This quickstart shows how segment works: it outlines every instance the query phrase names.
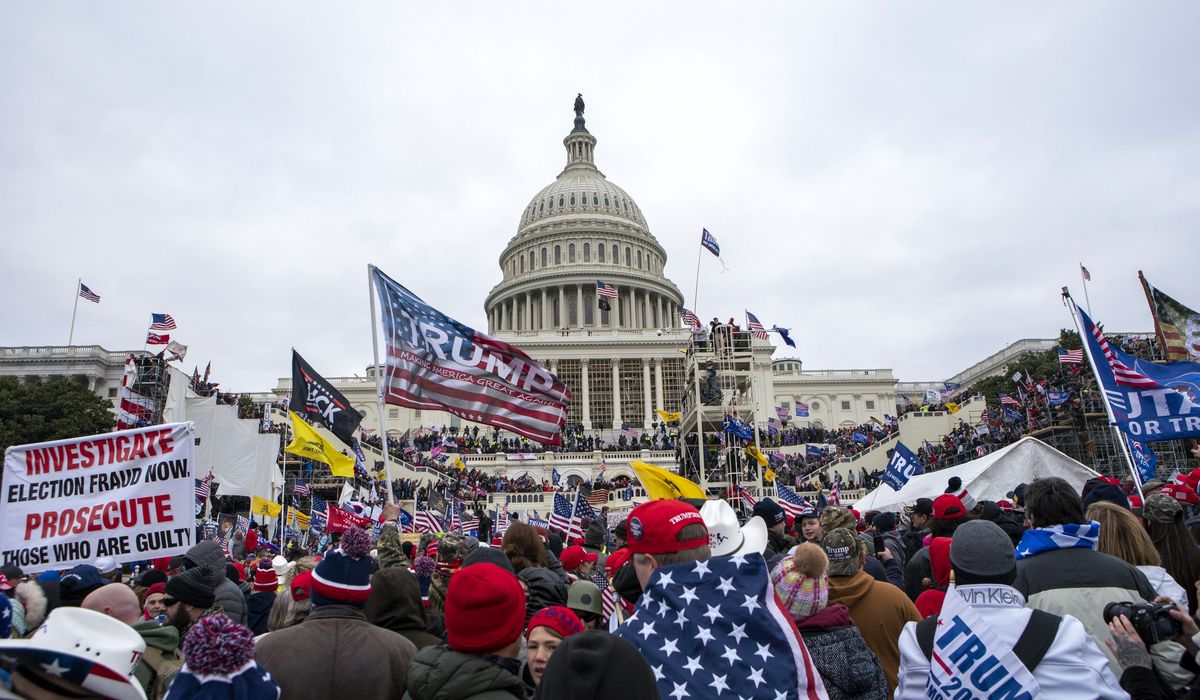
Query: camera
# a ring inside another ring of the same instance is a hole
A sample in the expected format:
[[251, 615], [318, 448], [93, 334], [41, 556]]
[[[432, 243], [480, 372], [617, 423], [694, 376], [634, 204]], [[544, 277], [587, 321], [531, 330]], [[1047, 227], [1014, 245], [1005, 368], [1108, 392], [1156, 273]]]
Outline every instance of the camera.
[[1103, 618], [1106, 624], [1121, 615], [1126, 615], [1137, 633], [1148, 647], [1159, 642], [1169, 640], [1182, 633], [1182, 625], [1169, 615], [1169, 611], [1173, 609], [1172, 605], [1149, 603], [1136, 603], [1127, 601], [1107, 603], [1103, 612]]

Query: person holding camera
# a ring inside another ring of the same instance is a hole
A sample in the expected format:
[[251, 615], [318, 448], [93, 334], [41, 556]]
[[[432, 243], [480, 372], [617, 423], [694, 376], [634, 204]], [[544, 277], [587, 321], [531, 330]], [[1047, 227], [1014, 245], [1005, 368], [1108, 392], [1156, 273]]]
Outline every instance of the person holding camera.
[[[1132, 700], [1164, 700], [1168, 698], [1182, 698], [1188, 700], [1200, 700], [1200, 685], [1195, 678], [1189, 686], [1173, 695], [1165, 691], [1154, 671], [1150, 648], [1161, 641], [1170, 640], [1179, 644], [1186, 650], [1179, 661], [1179, 665], [1195, 674], [1200, 672], [1200, 628], [1195, 619], [1180, 605], [1165, 597], [1157, 597], [1153, 605], [1110, 604], [1104, 612], [1112, 638], [1105, 643], [1123, 669], [1120, 679], [1121, 686], [1128, 692]], [[1195, 587], [1200, 594], [1200, 581]]]
[[[1002, 691], [1010, 698], [1028, 692], [1029, 696], [1059, 699], [1086, 698], [1126, 698], [1105, 657], [1079, 620], [1072, 616], [1052, 614], [1026, 607], [1025, 597], [1012, 585], [1017, 576], [1017, 564], [1009, 536], [992, 521], [976, 520], [961, 524], [952, 535], [949, 556], [954, 580], [941, 613], [905, 625], [899, 641], [900, 658], [898, 700], [951, 696], [969, 690], [967, 697], [991, 697]], [[944, 683], [948, 677], [954, 688]]]

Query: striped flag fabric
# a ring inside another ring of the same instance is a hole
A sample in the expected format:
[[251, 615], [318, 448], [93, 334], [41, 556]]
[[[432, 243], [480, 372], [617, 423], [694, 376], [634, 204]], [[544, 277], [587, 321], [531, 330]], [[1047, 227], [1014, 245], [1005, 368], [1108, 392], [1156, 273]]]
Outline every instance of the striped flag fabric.
[[308, 484], [304, 482], [297, 482], [294, 487], [293, 492], [295, 496], [308, 497], [310, 494], [310, 492]]
[[1117, 385], [1135, 388], [1151, 388], [1160, 387], [1159, 383], [1125, 364], [1115, 353], [1101, 328], [1097, 325], [1080, 309], [1080, 313], [1085, 322], [1086, 327], [1098, 344], [1112, 372]]
[[415, 532], [434, 534], [445, 531], [441, 521], [434, 512], [426, 509], [418, 509], [414, 517], [414, 526]]
[[828, 498], [828, 503], [832, 505], [840, 505], [840, 482], [835, 481], [831, 486], [829, 500]]
[[999, 400], [1002, 405], [1011, 406], [1017, 408], [1021, 408], [1021, 403], [1015, 399], [1005, 394], [999, 394]]
[[1086, 267], [1080, 262], [1081, 273], [1083, 277], [1086, 281], [1091, 281], [1091, 277], [1090, 273]]
[[603, 614], [605, 619], [611, 619], [617, 608], [617, 603], [615, 590], [611, 587], [607, 587], [602, 590], [602, 600]]
[[795, 518], [802, 512], [812, 506], [806, 500], [800, 497], [796, 491], [780, 483], [777, 479], [775, 483], [778, 503], [785, 511], [785, 512]]
[[170, 334], [159, 334], [152, 332], [148, 332], [145, 343], [148, 345], [165, 345], [171, 342]]
[[175, 330], [177, 327], [173, 317], [169, 314], [165, 314], [152, 313], [152, 321], [149, 327], [152, 330]]
[[628, 437], [635, 439], [639, 439], [639, 434], [638, 430], [627, 424], [622, 423], [621, 428], [621, 432]]
[[460, 418], [506, 430], [546, 445], [560, 445], [571, 393], [562, 381], [520, 349], [482, 333], [447, 316], [372, 266], [371, 273], [381, 305], [381, 324], [387, 349], [385, 403], [417, 409], [446, 411]]
[[[748, 506], [752, 509], [758, 502], [745, 487], [739, 484], [736, 488], [736, 492], [739, 498]], [[778, 480], [777, 482], [776, 481], [778, 487]]]
[[1060, 364], [1081, 364], [1083, 359], [1083, 353], [1082, 349], [1070, 350], [1059, 348], [1057, 352]]
[[199, 478], [195, 479], [195, 497], [198, 499], [208, 499], [211, 493], [210, 484], [213, 478], [211, 474], [201, 479]]
[[553, 506], [549, 520], [550, 527], [565, 533], [569, 533], [573, 514], [572, 503], [566, 499], [562, 493], [555, 493], [554, 497]]
[[88, 286], [80, 282], [78, 295], [84, 299], [98, 304], [100, 301], [100, 296], [92, 291]]
[[762, 324], [756, 316], [747, 310], [745, 311], [747, 319], [747, 326], [750, 331], [753, 338], [764, 340], [769, 340], [769, 335]]
[[585, 499], [588, 505], [594, 507], [602, 507], [608, 504], [610, 490], [606, 488], [597, 488], [592, 490], [590, 494], [587, 495]]
[[618, 298], [618, 291], [616, 287], [599, 280], [596, 280], [596, 295], [600, 297], [614, 298]]
[[692, 311], [685, 308], [681, 308], [681, 318], [685, 326], [698, 329], [702, 328], [702, 324], [698, 316]]

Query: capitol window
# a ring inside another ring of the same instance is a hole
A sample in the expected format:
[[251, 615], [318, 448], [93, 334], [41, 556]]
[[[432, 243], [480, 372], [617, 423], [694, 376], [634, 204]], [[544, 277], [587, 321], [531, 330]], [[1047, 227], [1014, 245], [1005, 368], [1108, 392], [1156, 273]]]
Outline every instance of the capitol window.
[[867, 400], [865, 403], [865, 408], [868, 410], [874, 410], [875, 408], [875, 402], [872, 400]]
[[541, 250], [541, 263], [543, 268], [547, 266], [548, 262], [548, 251], [544, 246]]
[[638, 269], [642, 269], [642, 251], [638, 249], [637, 254], [637, 265]]
[[564, 198], [561, 194], [558, 201], [558, 205], [560, 208], [564, 206]]
[[820, 410], [821, 406], [819, 402], [815, 401], [811, 403], [810, 407], [813, 411], [817, 411]]
[[561, 248], [559, 245], [555, 245], [554, 250], [554, 261], [555, 265], [561, 264]]
[[529, 256], [529, 269], [531, 270], [535, 269], [535, 262], [536, 260], [534, 251], [530, 251]]
[[571, 206], [575, 206], [576, 203], [576, 199], [574, 194], [572, 194], [569, 201]]
[[615, 243], [612, 247], [612, 260], [613, 264], [619, 264], [619, 258], [620, 260], [619, 252], [619, 248]]
[[606, 248], [604, 244], [597, 244], [598, 261], [602, 263], [605, 262], [605, 254]]
[[538, 208], [539, 213], [543, 211], [544, 211], [545, 204], [544, 200], [541, 204], [540, 202]]
[[590, 253], [590, 244], [586, 242], [583, 245], [583, 262], [590, 262], [591, 258]]
[[625, 249], [625, 265], [628, 267], [632, 267], [632, 253], [631, 248], [627, 247]]
[[594, 206], [597, 206], [599, 203], [598, 197], [594, 194], [592, 196], [592, 202]]
[[841, 410], [845, 411], [849, 411], [851, 408], [851, 402], [849, 401], [841, 401]]
[[519, 262], [520, 272], [524, 273], [525, 269], [525, 265], [524, 256], [520, 256]]
[[571, 242], [568, 246], [568, 263], [575, 263], [575, 244]]
[[609, 206], [609, 199], [607, 195], [605, 195], [603, 199], [604, 203], [604, 206], [607, 207]]

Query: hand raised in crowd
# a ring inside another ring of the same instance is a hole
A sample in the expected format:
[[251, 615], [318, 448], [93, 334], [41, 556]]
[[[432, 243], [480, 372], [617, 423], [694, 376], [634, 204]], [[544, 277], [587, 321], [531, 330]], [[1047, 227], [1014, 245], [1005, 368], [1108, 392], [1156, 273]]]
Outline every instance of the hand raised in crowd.
[[401, 509], [399, 505], [395, 503], [389, 502], [383, 506], [381, 518], [383, 522], [394, 522], [399, 518]]
[[1148, 651], [1143, 641], [1134, 629], [1127, 617], [1123, 615], [1119, 615], [1108, 624], [1112, 637], [1104, 641], [1116, 658], [1123, 670], [1132, 667], [1151, 667], [1151, 659]]

